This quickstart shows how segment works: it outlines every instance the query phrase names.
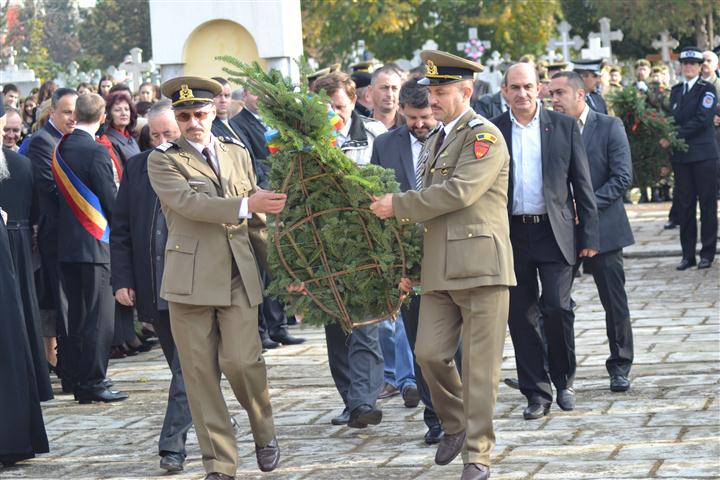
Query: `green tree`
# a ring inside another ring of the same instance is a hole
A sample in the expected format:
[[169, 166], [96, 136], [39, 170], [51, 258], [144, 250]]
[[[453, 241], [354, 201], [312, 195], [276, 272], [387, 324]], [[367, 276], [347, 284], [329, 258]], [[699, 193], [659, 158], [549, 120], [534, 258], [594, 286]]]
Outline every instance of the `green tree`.
[[53, 61], [62, 65], [67, 65], [78, 57], [81, 47], [78, 32], [79, 14], [76, 0], [43, 0], [44, 12], [44, 41]]
[[48, 80], [54, 78], [60, 70], [60, 66], [51, 60], [47, 49], [44, 42], [44, 22], [42, 18], [37, 17], [29, 22], [29, 43], [27, 55], [23, 57], [26, 64], [34, 71], [36, 76], [42, 81]]
[[152, 55], [151, 43], [149, 5], [148, 0], [98, 0], [94, 7], [85, 8], [80, 11], [81, 22], [79, 32], [79, 37], [86, 63], [93, 63], [99, 68], [104, 68], [110, 65], [116, 65], [123, 61], [131, 48], [138, 47], [142, 49], [144, 56], [149, 59]]

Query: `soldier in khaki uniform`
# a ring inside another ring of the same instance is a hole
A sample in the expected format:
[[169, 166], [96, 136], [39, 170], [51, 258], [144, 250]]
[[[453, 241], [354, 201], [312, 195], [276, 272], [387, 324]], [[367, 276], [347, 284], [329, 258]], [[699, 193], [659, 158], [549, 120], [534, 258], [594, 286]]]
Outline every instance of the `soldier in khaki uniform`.
[[[462, 480], [486, 479], [489, 475], [490, 451], [494, 445], [493, 414], [496, 399], [509, 306], [509, 287], [515, 285], [507, 206], [509, 154], [503, 137], [497, 128], [486, 119], [475, 114], [470, 107], [474, 73], [483, 70], [481, 65], [444, 52], [424, 51], [420, 55], [426, 63], [426, 77], [419, 82], [429, 85], [429, 99], [435, 118], [443, 122], [443, 127], [425, 143], [420, 162], [424, 163], [423, 189], [384, 195], [371, 204], [371, 208], [379, 218], [395, 217], [403, 224], [424, 223], [424, 251], [421, 276], [422, 292], [416, 357], [426, 376], [432, 399], [446, 432], [438, 448], [435, 459], [438, 464], [449, 464], [462, 450], [464, 465]], [[453, 357], [461, 340], [463, 349], [462, 381], [454, 365]], [[400, 288], [407, 289], [408, 281], [404, 280]]]
[[257, 333], [257, 307], [262, 301], [262, 286], [254, 256], [264, 260], [263, 240], [264, 213], [279, 213], [285, 205], [285, 195], [261, 190], [256, 185], [249, 154], [244, 146], [236, 140], [211, 135], [211, 126], [216, 114], [212, 99], [223, 89], [218, 82], [195, 77], [179, 77], [162, 85], [162, 93], [171, 99], [182, 137], [176, 141], [160, 145], [148, 158], [148, 171], [151, 183], [159, 198], [169, 227], [161, 295], [169, 304], [170, 320], [185, 380], [189, 402], [208, 479], [223, 480], [234, 478], [237, 462], [237, 448], [231, 419], [220, 388], [221, 372], [227, 378], [238, 400], [248, 414], [255, 442], [258, 467], [268, 472], [277, 466], [279, 455], [267, 385], [266, 370]]

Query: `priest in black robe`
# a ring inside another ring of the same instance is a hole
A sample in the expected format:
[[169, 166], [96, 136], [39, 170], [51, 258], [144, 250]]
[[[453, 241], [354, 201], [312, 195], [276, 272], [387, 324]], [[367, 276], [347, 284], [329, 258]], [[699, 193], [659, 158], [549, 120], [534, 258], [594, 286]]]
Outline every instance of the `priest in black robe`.
[[[0, 391], [0, 464], [7, 468], [19, 461], [34, 457], [36, 453], [44, 453], [49, 451], [48, 442], [43, 419], [34, 368], [20, 296], [6, 228], [4, 221], [0, 220], [0, 313]], [[0, 176], [7, 173], [7, 169], [3, 172], [0, 164]], [[0, 472], [0, 478], [5, 476], [2, 468]]]
[[34, 213], [32, 164], [29, 159], [8, 149], [3, 148], [0, 157], [0, 162], [4, 162], [10, 176], [0, 182], [0, 206], [8, 215], [6, 226], [10, 249], [20, 292], [22, 306], [38, 389], [41, 402], [54, 398], [49, 376], [48, 363], [45, 354], [41, 329], [41, 320], [32, 261], [32, 229]]

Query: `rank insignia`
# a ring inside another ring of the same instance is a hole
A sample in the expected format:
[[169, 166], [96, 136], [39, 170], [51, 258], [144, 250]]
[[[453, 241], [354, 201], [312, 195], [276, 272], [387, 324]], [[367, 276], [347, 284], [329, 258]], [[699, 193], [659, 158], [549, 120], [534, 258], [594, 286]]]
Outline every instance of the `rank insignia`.
[[484, 157], [487, 153], [490, 148], [491, 144], [486, 141], [474, 141], [474, 152], [476, 159], [480, 159]]
[[483, 141], [488, 142], [492, 144], [496, 143], [497, 139], [497, 137], [489, 133], [485, 132], [486, 133], [482, 133], [476, 134], [476, 139], [478, 142]]

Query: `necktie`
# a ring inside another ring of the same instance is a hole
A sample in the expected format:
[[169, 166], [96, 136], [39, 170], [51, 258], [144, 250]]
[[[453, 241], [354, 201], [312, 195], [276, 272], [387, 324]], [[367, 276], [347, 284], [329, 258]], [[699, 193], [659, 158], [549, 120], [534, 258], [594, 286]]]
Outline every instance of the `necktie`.
[[445, 129], [441, 127], [439, 132], [438, 132], [436, 145], [435, 143], [434, 155], [438, 155], [437, 154], [443, 143], [446, 135]]
[[579, 129], [582, 134], [584, 126], [582, 119], [580, 118], [578, 118], [577, 122]]
[[688, 84], [686, 81], [684, 84], [683, 95], [687, 94], [688, 90]]
[[216, 168], [211, 158], [210, 151], [207, 147], [203, 149], [202, 153], [205, 158], [207, 163], [215, 174], [217, 178], [220, 178], [219, 173]]
[[[425, 160], [427, 156], [424, 152], [424, 148], [420, 151], [420, 156], [415, 172], [416, 190], [421, 190], [423, 185], [423, 176], [424, 172]], [[418, 140], [418, 141], [423, 144], [426, 142]]]

